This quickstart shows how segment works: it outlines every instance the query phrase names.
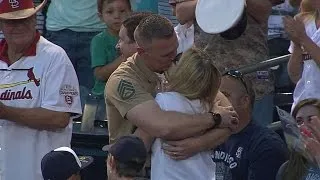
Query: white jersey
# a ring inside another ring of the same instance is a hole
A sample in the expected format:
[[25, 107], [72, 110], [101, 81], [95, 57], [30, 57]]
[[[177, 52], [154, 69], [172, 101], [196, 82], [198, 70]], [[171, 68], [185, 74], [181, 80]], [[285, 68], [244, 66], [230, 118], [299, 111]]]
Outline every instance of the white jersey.
[[[8, 106], [19, 108], [36, 108], [40, 107], [50, 110], [77, 114], [81, 114], [81, 109], [78, 80], [74, 69], [66, 53], [63, 49], [41, 37], [36, 44], [36, 51], [34, 56], [26, 56], [8, 67], [2, 55], [0, 58], [0, 102]], [[54, 131], [49, 131], [33, 129], [17, 123], [4, 119], [0, 119], [0, 180], [43, 180], [40, 166], [42, 157], [50, 151], [62, 146], [70, 146], [72, 131], [72, 119], [66, 128]]]
[[[162, 140], [158, 137], [154, 142], [152, 147], [151, 166], [151, 180], [215, 180], [215, 175], [216, 167], [211, 157], [211, 152], [207, 151], [198, 153], [191, 157], [187, 159], [178, 161], [172, 159], [162, 151]], [[178, 93], [174, 92], [157, 93], [156, 100], [161, 108], [166, 111], [176, 111], [189, 114], [193, 114], [200, 113], [204, 112], [204, 111], [199, 100], [195, 100], [191, 101], [186, 98]]]
[[[316, 98], [320, 99], [320, 65], [315, 62], [311, 57], [309, 60], [305, 60], [303, 64], [303, 70], [302, 75], [300, 80], [298, 81], [293, 94], [293, 99], [294, 101], [292, 106], [292, 110], [293, 110], [296, 104], [302, 100], [309, 98]], [[320, 47], [320, 29], [316, 29], [316, 24], [314, 20], [311, 20], [306, 22], [305, 27], [307, 35]], [[293, 45], [292, 42], [289, 48], [289, 52], [293, 53]]]

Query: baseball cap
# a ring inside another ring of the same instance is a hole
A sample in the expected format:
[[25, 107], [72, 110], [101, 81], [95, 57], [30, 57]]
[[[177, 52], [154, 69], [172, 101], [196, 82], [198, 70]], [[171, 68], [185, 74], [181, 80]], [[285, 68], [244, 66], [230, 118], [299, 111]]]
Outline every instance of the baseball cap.
[[8, 19], [12, 20], [17, 19], [22, 19], [27, 18], [35, 14], [43, 8], [47, 2], [47, 0], [44, 0], [42, 3], [35, 7], [33, 1], [34, 0], [14, 0], [16, 1], [8, 0], [0, 0], [0, 19]]
[[48, 153], [42, 158], [41, 165], [41, 169], [44, 180], [65, 180], [72, 176], [72, 175], [77, 173], [81, 170], [86, 168], [87, 167], [93, 162], [93, 158], [89, 156], [80, 156], [78, 157], [74, 151], [71, 148], [67, 147], [60, 147]]
[[139, 137], [130, 135], [128, 136], [123, 136], [118, 139], [115, 143], [111, 145], [107, 145], [103, 147], [103, 150], [108, 152], [109, 153], [119, 162], [129, 165], [138, 169], [142, 169], [144, 165], [147, 158], [147, 151], [143, 141], [139, 138]]
[[247, 19], [246, 18], [245, 7], [246, 5], [245, 0], [198, 0], [196, 7], [195, 16], [196, 14], [196, 20], [199, 26], [203, 31], [207, 33], [214, 34], [225, 33], [221, 36], [227, 39], [234, 39], [238, 37], [243, 33], [246, 28]]

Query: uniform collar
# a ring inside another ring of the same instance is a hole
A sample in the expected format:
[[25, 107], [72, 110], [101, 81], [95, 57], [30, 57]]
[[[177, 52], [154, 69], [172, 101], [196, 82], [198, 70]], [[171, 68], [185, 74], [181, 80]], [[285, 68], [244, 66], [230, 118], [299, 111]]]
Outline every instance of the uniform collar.
[[[36, 52], [37, 44], [40, 38], [40, 34], [37, 30], [34, 40], [29, 48], [28, 48], [23, 52], [23, 56], [25, 57], [32, 56], [36, 56]], [[8, 55], [8, 45], [5, 39], [3, 39], [0, 43], [0, 61], [4, 61], [5, 62], [8, 64], [10, 64], [9, 58]]]
[[133, 60], [134, 58], [135, 63], [137, 66], [148, 80], [150, 82], [155, 82], [159, 81], [159, 78], [156, 73], [152, 71], [146, 66], [144, 62], [138, 54], [139, 53], [137, 53], [132, 56]]

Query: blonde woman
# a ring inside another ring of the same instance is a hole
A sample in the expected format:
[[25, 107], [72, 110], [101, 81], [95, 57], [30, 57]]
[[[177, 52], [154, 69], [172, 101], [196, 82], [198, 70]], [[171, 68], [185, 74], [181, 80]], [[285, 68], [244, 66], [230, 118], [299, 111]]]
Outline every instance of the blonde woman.
[[319, 28], [320, 24], [320, 18], [319, 14], [320, 8], [320, 0], [302, 0], [300, 6], [301, 11], [294, 19], [290, 17], [284, 17], [284, 23], [285, 29], [288, 34], [290, 39], [292, 42], [289, 50], [292, 54], [292, 55], [288, 63], [288, 70], [289, 76], [294, 83], [296, 83], [296, 87], [294, 91], [294, 102], [292, 108], [300, 101], [307, 98], [320, 98], [320, 67], [320, 32]]
[[[168, 77], [169, 83], [169, 92], [160, 93], [156, 96], [156, 100], [162, 110], [171, 111], [176, 111], [190, 114], [194, 114], [208, 112], [215, 106], [214, 102], [219, 91], [220, 81], [221, 77], [219, 72], [214, 65], [212, 60], [205, 54], [202, 51], [192, 48], [183, 54], [177, 67], [176, 72], [172, 74]], [[157, 138], [152, 145], [151, 174], [151, 180], [196, 180], [215, 180], [215, 164], [211, 158], [209, 151], [197, 153], [193, 156], [184, 160], [179, 160], [179, 154], [175, 154], [175, 159], [173, 159], [163, 151], [162, 147], [166, 145], [164, 140]], [[227, 136], [231, 134], [230, 130], [227, 128], [225, 129], [214, 129], [208, 131], [219, 131]], [[232, 107], [227, 107], [226, 111], [231, 110]], [[237, 123], [236, 116], [235, 118], [235, 123]]]
[[306, 147], [304, 151], [293, 149], [291, 146], [291, 153], [289, 161], [285, 163], [280, 167], [276, 180], [316, 180], [320, 179], [319, 159], [320, 151], [320, 143], [319, 145], [320, 137], [320, 99], [306, 99], [299, 102], [295, 107], [292, 114], [295, 119], [301, 131], [306, 138], [305, 143]]

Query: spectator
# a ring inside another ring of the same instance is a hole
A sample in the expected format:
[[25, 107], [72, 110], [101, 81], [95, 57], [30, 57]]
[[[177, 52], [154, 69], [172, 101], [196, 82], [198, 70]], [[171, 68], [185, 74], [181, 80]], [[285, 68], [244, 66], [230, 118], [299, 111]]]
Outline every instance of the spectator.
[[147, 157], [147, 151], [143, 142], [140, 138], [133, 136], [123, 136], [117, 140], [114, 144], [106, 146], [103, 149], [109, 153], [106, 161], [108, 177], [109, 180], [118, 180], [122, 179], [133, 180], [141, 180], [145, 179], [141, 177], [143, 173], [143, 168], [145, 164]]
[[[154, 137], [160, 137], [166, 139], [181, 139], [195, 135], [211, 127], [218, 123], [213, 121], [212, 113], [206, 113], [194, 115], [190, 115], [174, 112], [168, 112], [162, 111], [154, 99], [159, 79], [155, 72], [160, 72], [167, 71], [176, 55], [176, 51], [178, 44], [173, 27], [169, 20], [159, 15], [151, 15], [142, 20], [135, 31], [134, 35], [137, 45], [137, 52], [125, 62], [121, 64], [117, 70], [111, 75], [107, 83], [106, 90], [106, 100], [108, 111], [108, 118], [109, 136], [110, 144], [116, 141], [119, 137], [134, 133], [137, 127], [141, 128], [140, 133], [144, 133], [144, 131]], [[230, 117], [235, 113], [231, 111], [226, 114], [221, 114], [222, 118], [222, 122], [221, 127], [228, 127], [235, 128], [230, 122], [234, 118]], [[214, 110], [215, 113], [223, 113], [216, 110]], [[149, 142], [149, 140], [143, 139], [144, 141]]]
[[42, 158], [41, 163], [41, 169], [44, 180], [81, 180], [81, 171], [88, 167], [93, 162], [93, 158], [89, 156], [82, 156], [78, 157], [74, 151], [68, 147], [60, 147], [48, 153]]
[[[45, 30], [45, 19], [44, 14], [45, 14], [43, 10], [43, 9], [45, 9], [44, 7], [42, 10], [38, 11], [36, 15], [37, 23], [36, 27], [37, 29], [40, 33], [41, 34], [43, 34]], [[37, 5], [41, 4], [42, 0], [33, 0], [34, 4], [34, 5], [39, 6]], [[0, 29], [0, 41], [4, 38], [3, 35], [3, 34]]]
[[[269, 54], [271, 58], [273, 58], [289, 54], [288, 48], [290, 44], [290, 40], [285, 32], [282, 18], [286, 16], [293, 16], [297, 13], [297, 9], [292, 7], [288, 0], [280, 4], [272, 7], [271, 15], [269, 16], [268, 23], [268, 42]], [[282, 65], [276, 67], [275, 73], [276, 79], [275, 77], [275, 82], [276, 90], [282, 91], [289, 92], [294, 89], [294, 86], [290, 79], [288, 75], [287, 68], [287, 63], [280, 64]]]
[[236, 71], [228, 71], [222, 78], [220, 89], [229, 99], [239, 116], [239, 125], [235, 133], [228, 138], [230, 139], [223, 138], [213, 141], [205, 134], [205, 135], [180, 141], [170, 141], [166, 142], [170, 146], [163, 146], [165, 153], [169, 155], [173, 158], [177, 157], [173, 152], [183, 157], [189, 157], [196, 153], [213, 148], [212, 155], [213, 160], [216, 164], [216, 180], [224, 180], [229, 179], [246, 180], [250, 179], [255, 180], [268, 180], [275, 179], [278, 170], [282, 163], [285, 162], [287, 153], [285, 144], [277, 134], [268, 128], [257, 125], [252, 121], [252, 109], [255, 98], [254, 90], [248, 80], [243, 78], [240, 72]]
[[92, 67], [94, 71], [94, 75], [95, 83], [91, 93], [97, 97], [98, 105], [96, 116], [97, 120], [105, 120], [105, 112], [104, 91], [106, 82], [112, 73], [119, 65], [121, 63], [126, 60], [124, 57], [118, 54], [116, 47], [119, 37], [118, 35], [122, 22], [127, 16], [131, 10], [130, 0], [97, 0], [98, 8], [98, 13], [101, 20], [107, 25], [107, 29], [102, 32], [98, 34], [92, 39], [91, 46], [91, 53]]
[[121, 53], [124, 57], [126, 59], [130, 57], [137, 52], [137, 45], [134, 39], [134, 32], [136, 28], [139, 24], [141, 20], [149, 16], [150, 15], [152, 15], [152, 13], [144, 12], [136, 12], [138, 13], [133, 13], [123, 22], [119, 32], [119, 40], [117, 46], [120, 50]]
[[[186, 51], [192, 47], [194, 43], [194, 29], [193, 20], [190, 20], [183, 25], [179, 24], [175, 27], [175, 32], [176, 32], [179, 44], [179, 46], [177, 52], [178, 54]], [[176, 6], [177, 0], [169, 0], [169, 3], [172, 7], [173, 14], [174, 16], [176, 15], [175, 10], [176, 12]]]
[[1, 41], [0, 46], [0, 129], [1, 144], [0, 145], [0, 179], [16, 180], [25, 179], [42, 179], [40, 168], [40, 162], [43, 156], [48, 152], [58, 147], [65, 146], [70, 146], [72, 131], [72, 119], [77, 115], [81, 114], [81, 109], [79, 93], [79, 86], [75, 71], [65, 51], [61, 48], [42, 37], [36, 29], [36, 13], [45, 5], [46, 1], [44, 1], [38, 6], [34, 8], [33, 0], [26, 0], [22, 1], [0, 1], [0, 29], [3, 31], [5, 39]]
[[319, 127], [320, 119], [320, 103], [319, 99], [306, 99], [299, 102], [295, 107], [292, 113], [293, 117], [296, 119], [298, 126], [302, 132], [311, 132], [311, 139], [306, 135], [310, 133], [306, 133], [304, 137], [305, 141], [305, 148], [301, 149], [300, 148], [290, 147], [291, 153], [289, 161], [283, 164], [279, 170], [276, 180], [303, 180], [320, 179], [319, 161], [317, 161], [319, 157], [320, 144], [319, 143], [319, 133], [320, 125]]
[[[219, 88], [221, 80], [220, 74], [214, 65], [212, 60], [203, 52], [194, 48], [191, 48], [182, 55], [177, 70], [169, 79], [169, 92], [157, 93], [156, 100], [162, 110], [169, 111], [176, 111], [189, 114], [196, 114], [210, 111], [214, 104]], [[191, 180], [197, 179], [202, 180], [210, 180], [215, 179], [215, 164], [211, 158], [211, 152], [208, 150], [194, 154], [192, 157], [180, 161], [176, 161], [175, 158], [179, 158], [180, 154], [173, 152], [174, 160], [164, 153], [162, 146], [165, 146], [165, 139], [156, 138], [152, 146], [152, 153], [151, 176], [152, 180], [172, 179]], [[215, 129], [217, 128], [206, 131], [205, 133], [212, 134], [222, 134], [227, 137], [231, 134], [230, 129]], [[217, 118], [221, 120], [218, 114], [213, 114]], [[227, 112], [231, 107], [223, 108]], [[197, 86], [193, 85], [197, 82]], [[200, 136], [204, 133], [201, 133]]]
[[[217, 34], [208, 34], [201, 30], [199, 26], [195, 23], [195, 46], [201, 49], [205, 49], [211, 56], [219, 56], [218, 61], [214, 63], [222, 73], [232, 69], [236, 69], [261, 62], [268, 59], [267, 32], [267, 22], [272, 6], [271, 2], [264, 0], [259, 1], [253, 0], [246, 0], [246, 4], [247, 26], [245, 31], [239, 38], [232, 40], [228, 40]], [[273, 93], [274, 87], [273, 76], [269, 70], [262, 71], [258, 71], [247, 75], [249, 79], [253, 82], [255, 88], [256, 98], [256, 102], [254, 107], [253, 120], [258, 122], [257, 123], [261, 125], [266, 125], [272, 122], [273, 114]], [[176, 15], [180, 24], [184, 24], [189, 21], [195, 19], [195, 10], [198, 0], [183, 0], [176, 4]], [[204, 14], [203, 18], [212, 23], [212, 17]], [[214, 1], [203, 1], [203, 7], [213, 2]], [[232, 3], [232, 1], [224, 1], [227, 2]]]
[[297, 84], [296, 85], [293, 95], [293, 101], [292, 109], [294, 109], [295, 105], [300, 101], [304, 99], [311, 98], [320, 98], [320, 67], [319, 69], [320, 61], [320, 48], [318, 44], [320, 43], [319, 35], [320, 33], [317, 28], [320, 24], [320, 18], [318, 12], [320, 9], [320, 5], [319, 1], [313, 0], [303, 0], [301, 4], [301, 13], [297, 15], [294, 19], [290, 17], [284, 17], [284, 23], [285, 29], [288, 34], [290, 39], [292, 42], [289, 48], [289, 50], [292, 55], [288, 63], [288, 70], [289, 76], [293, 83]]
[[52, 0], [48, 8], [46, 22], [46, 32], [45, 37], [50, 41], [62, 47], [67, 53], [76, 71], [80, 86], [82, 107], [84, 107], [85, 100], [93, 86], [93, 70], [91, 69], [90, 48], [90, 42], [94, 36], [105, 29], [107, 27], [102, 23], [101, 23], [97, 14], [97, 2], [94, 0]]
[[[177, 40], [172, 25], [167, 19], [157, 15], [151, 15], [142, 20], [135, 31], [135, 39], [138, 46], [138, 52], [131, 57], [126, 62], [121, 64], [117, 70], [111, 75], [107, 83], [106, 94], [106, 99], [108, 111], [109, 129], [110, 143], [112, 143], [121, 136], [130, 134], [134, 132], [136, 126], [141, 126], [141, 128], [156, 137], [165, 137], [178, 138], [195, 134], [213, 125], [212, 117], [211, 113], [206, 113], [202, 115], [198, 115], [192, 116], [179, 113], [170, 113], [161, 111], [153, 98], [155, 94], [158, 78], [155, 72], [163, 72], [169, 68], [176, 54], [177, 44]], [[229, 114], [223, 120], [225, 126], [229, 125]], [[174, 119], [180, 119], [175, 121], [170, 121]], [[196, 118], [198, 122], [194, 122]], [[154, 113], [160, 113], [157, 115]]]

